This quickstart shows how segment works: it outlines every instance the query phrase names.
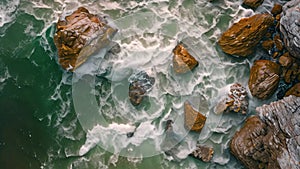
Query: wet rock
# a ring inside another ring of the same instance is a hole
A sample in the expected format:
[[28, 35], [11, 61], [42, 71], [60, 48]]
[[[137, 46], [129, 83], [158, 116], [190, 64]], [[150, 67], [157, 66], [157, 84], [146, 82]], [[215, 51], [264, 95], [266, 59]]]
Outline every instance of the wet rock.
[[262, 4], [264, 0], [244, 0], [243, 4], [253, 9], [255, 9]]
[[205, 124], [206, 118], [207, 117], [203, 115], [199, 112], [195, 110], [194, 109], [191, 104], [187, 101], [184, 104], [184, 110], [185, 116], [184, 114], [185, 127], [186, 129], [197, 132], [201, 132], [201, 131]]
[[56, 26], [57, 30], [54, 36], [54, 42], [58, 50], [58, 60], [62, 67], [67, 70], [73, 71], [82, 64], [95, 52], [103, 48], [106, 48], [109, 44], [111, 39], [117, 31], [117, 30], [109, 26], [104, 19], [94, 14], [90, 14], [88, 10], [82, 7], [81, 7], [68, 16], [59, 18], [58, 22]]
[[199, 145], [197, 145], [196, 150], [193, 151], [190, 155], [194, 157], [195, 158], [202, 160], [202, 161], [207, 162], [211, 161], [211, 160], [213, 156], [214, 152], [213, 148]]
[[262, 42], [262, 47], [266, 50], [268, 51], [272, 49], [274, 45], [274, 41], [270, 39]]
[[267, 32], [269, 27], [273, 25], [274, 18], [269, 14], [257, 14], [253, 16], [248, 18], [244, 18], [242, 19], [238, 22], [234, 24], [226, 31], [223, 34], [219, 40], [218, 43], [224, 52], [228, 54], [245, 57], [253, 53], [256, 46]]
[[154, 78], [149, 76], [145, 71], [141, 71], [137, 73], [130, 76], [129, 81], [129, 98], [132, 105], [137, 106], [142, 102], [144, 97], [145, 97], [147, 92], [149, 92], [152, 88], [155, 82], [155, 80]]
[[291, 83], [297, 80], [299, 80], [300, 74], [300, 61], [290, 56], [288, 52], [284, 54], [279, 58], [279, 62], [282, 67], [282, 75], [286, 83]]
[[300, 29], [300, 4], [299, 0], [293, 0], [289, 2], [288, 2], [284, 5], [283, 10], [282, 16], [280, 22], [280, 30], [283, 35], [286, 48], [287, 48], [291, 55], [299, 59], [300, 59], [300, 33], [299, 35]]
[[288, 168], [295, 169], [300, 167], [299, 161], [300, 159], [300, 154], [299, 150], [300, 146], [300, 130], [299, 126], [300, 114], [300, 97], [291, 96], [290, 97], [286, 97], [282, 100], [274, 102], [269, 105], [265, 105], [257, 108], [258, 115], [254, 116], [248, 118], [241, 130], [236, 133], [231, 141], [230, 148], [232, 154], [242, 162], [247, 168], [284, 169]]
[[296, 84], [289, 89], [286, 93], [285, 96], [288, 96], [293, 95], [299, 97], [300, 97], [300, 83], [298, 83]]
[[173, 49], [173, 68], [175, 73], [179, 74], [183, 74], [188, 72], [195, 68], [198, 64], [198, 62], [187, 50], [183, 45], [184, 44], [180, 43]]
[[219, 114], [223, 112], [233, 112], [237, 113], [246, 114], [247, 113], [248, 105], [248, 95], [245, 87], [238, 83], [236, 83], [230, 86], [230, 90], [224, 99], [221, 99], [221, 100], [217, 105], [214, 110], [216, 114]]
[[265, 99], [269, 97], [274, 93], [278, 86], [280, 78], [280, 66], [277, 64], [271, 61], [267, 60], [256, 60], [250, 71], [250, 77], [248, 83], [249, 88], [253, 96], [254, 96], [260, 99]]
[[282, 51], [284, 48], [283, 43], [281, 39], [279, 34], [277, 34], [274, 36], [274, 40], [275, 46], [278, 51]]
[[274, 16], [275, 16], [281, 13], [282, 11], [282, 5], [281, 5], [277, 3], [275, 4], [274, 5], [271, 11], [271, 12], [273, 15]]

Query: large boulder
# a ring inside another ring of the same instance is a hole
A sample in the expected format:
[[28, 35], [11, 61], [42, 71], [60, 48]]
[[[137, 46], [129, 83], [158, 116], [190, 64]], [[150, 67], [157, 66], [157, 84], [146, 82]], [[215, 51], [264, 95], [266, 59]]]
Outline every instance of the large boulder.
[[86, 8], [80, 7], [70, 15], [66, 16], [61, 16], [58, 21], [56, 26], [57, 30], [54, 36], [54, 42], [58, 50], [58, 60], [62, 67], [67, 70], [73, 71], [82, 64], [95, 52], [99, 50], [108, 46], [110, 42], [110, 40], [117, 31], [117, 30], [109, 26], [105, 20], [97, 15], [91, 14], [89, 12]]
[[195, 68], [198, 64], [198, 62], [187, 50], [182, 43], [179, 43], [173, 50], [173, 69], [175, 73], [179, 74], [183, 74], [188, 72]]
[[250, 73], [250, 77], [248, 82], [248, 86], [250, 90], [252, 95], [260, 99], [266, 99], [272, 95], [273, 95], [277, 88], [280, 80], [280, 66], [277, 64], [271, 61], [267, 60], [257, 60], [251, 68]]
[[241, 56], [245, 57], [253, 53], [256, 46], [267, 32], [269, 27], [273, 25], [274, 17], [270, 14], [257, 14], [253, 16], [248, 18], [244, 18], [242, 19], [238, 22], [233, 24], [228, 30], [224, 32], [218, 42], [218, 43], [224, 52], [231, 55]]
[[283, 10], [282, 16], [280, 22], [280, 30], [284, 37], [284, 42], [287, 48], [291, 55], [299, 59], [300, 59], [300, 10], [300, 0], [293, 0], [289, 2], [288, 2], [284, 5]]
[[258, 114], [247, 119], [243, 127], [236, 133], [231, 141], [230, 148], [232, 154], [242, 162], [249, 169], [255, 168], [274, 169], [299, 169], [300, 167], [299, 160], [300, 162], [300, 129], [299, 125], [300, 117], [300, 97], [290, 96], [291, 97], [286, 97], [282, 100], [274, 102], [269, 105], [264, 105], [256, 109]]

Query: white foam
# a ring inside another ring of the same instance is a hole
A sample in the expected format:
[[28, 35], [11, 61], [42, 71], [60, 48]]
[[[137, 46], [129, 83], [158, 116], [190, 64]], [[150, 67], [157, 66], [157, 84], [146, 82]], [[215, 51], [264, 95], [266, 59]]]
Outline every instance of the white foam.
[[15, 19], [16, 15], [16, 12], [20, 3], [20, 0], [8, 0], [8, 2], [6, 1], [3, 2], [2, 0], [0, 3], [0, 27], [3, 27], [4, 24], [11, 22]]

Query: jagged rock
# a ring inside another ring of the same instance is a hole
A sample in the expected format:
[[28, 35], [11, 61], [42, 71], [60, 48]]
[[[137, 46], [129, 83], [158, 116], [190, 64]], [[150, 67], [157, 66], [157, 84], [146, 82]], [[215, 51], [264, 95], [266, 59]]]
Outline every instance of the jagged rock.
[[275, 46], [278, 51], [282, 51], [284, 48], [283, 43], [281, 39], [279, 34], [277, 34], [274, 36], [274, 40]]
[[185, 116], [184, 114], [185, 128], [187, 128], [189, 130], [197, 132], [201, 132], [201, 131], [205, 124], [206, 118], [207, 117], [203, 115], [199, 112], [195, 110], [194, 109], [191, 104], [187, 101], [184, 104], [184, 110]]
[[282, 5], [281, 5], [277, 3], [275, 4], [274, 5], [271, 11], [271, 13], [274, 15], [272, 16], [276, 16], [282, 12]]
[[173, 68], [175, 73], [179, 74], [183, 74], [188, 72], [195, 68], [198, 64], [198, 62], [187, 50], [183, 45], [183, 44], [179, 43], [173, 50]]
[[195, 158], [199, 159], [205, 162], [209, 162], [212, 159], [214, 152], [213, 148], [199, 145], [198, 144], [196, 150], [193, 151], [190, 155], [194, 157]]
[[245, 87], [238, 83], [236, 83], [230, 86], [230, 90], [225, 98], [220, 101], [215, 108], [215, 110], [214, 110], [216, 114], [219, 114], [223, 112], [234, 112], [238, 113], [245, 114], [247, 113], [248, 105], [248, 95]]
[[250, 77], [248, 83], [249, 88], [253, 96], [254, 96], [260, 99], [265, 99], [269, 97], [274, 93], [278, 86], [280, 78], [280, 66], [277, 64], [271, 61], [267, 60], [257, 60], [251, 68], [250, 73]]
[[253, 16], [248, 18], [244, 18], [242, 19], [238, 22], [234, 24], [226, 31], [223, 34], [219, 40], [218, 43], [224, 52], [228, 54], [245, 57], [253, 53], [256, 46], [267, 32], [269, 27], [273, 25], [274, 18], [269, 14], [257, 14]]
[[58, 22], [56, 26], [57, 30], [54, 36], [54, 42], [58, 50], [58, 60], [62, 67], [67, 70], [73, 71], [82, 64], [95, 52], [99, 50], [108, 46], [111, 39], [117, 31], [117, 30], [109, 26], [104, 19], [96, 15], [90, 13], [86, 8], [81, 7], [68, 16], [59, 18]]
[[253, 9], [255, 9], [259, 6], [265, 1], [263, 0], [244, 0], [243, 4]]
[[282, 75], [286, 83], [291, 83], [296, 80], [300, 80], [300, 61], [290, 56], [288, 52], [284, 53], [279, 59], [279, 62], [282, 67]]
[[300, 83], [298, 83], [296, 84], [289, 89], [286, 93], [285, 96], [288, 96], [293, 95], [299, 97], [300, 97]]
[[300, 129], [299, 125], [300, 117], [300, 97], [290, 96], [291, 97], [286, 97], [282, 100], [274, 102], [269, 105], [264, 105], [257, 108], [258, 115], [254, 116], [248, 118], [241, 130], [236, 133], [231, 141], [230, 148], [232, 154], [244, 164], [247, 168], [282, 169], [299, 169], [300, 167], [299, 160], [300, 162]]
[[286, 3], [283, 7], [283, 11], [282, 16], [280, 22], [280, 30], [283, 35], [286, 48], [287, 48], [291, 55], [299, 59], [300, 59], [300, 10], [300, 0], [293, 0], [291, 1]]
[[155, 80], [154, 78], [149, 76], [145, 71], [141, 71], [137, 73], [130, 76], [129, 81], [129, 98], [132, 105], [137, 106], [142, 102], [147, 92], [149, 92], [152, 88], [155, 82]]

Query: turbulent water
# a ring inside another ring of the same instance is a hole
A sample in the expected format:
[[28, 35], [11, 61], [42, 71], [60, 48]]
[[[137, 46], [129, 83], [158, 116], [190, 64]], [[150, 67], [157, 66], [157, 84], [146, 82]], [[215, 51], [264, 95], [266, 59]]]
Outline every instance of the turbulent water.
[[[258, 55], [248, 59], [238, 59], [226, 56], [221, 52], [216, 43], [221, 34], [235, 21], [243, 17], [270, 10], [276, 1], [267, 0], [254, 12], [241, 6], [242, 0], [216, 0], [211, 3], [204, 0], [182, 0], [178, 1], [154, 0], [119, 1], [107, 0], [100, 1], [90, 0], [65, 1], [61, 0], [0, 0], [0, 115], [0, 168], [126, 168], [244, 168], [229, 152], [228, 148], [230, 139], [234, 133], [241, 125], [246, 116], [236, 114], [214, 115], [213, 108], [230, 83], [239, 82], [246, 87], [251, 63]], [[96, 54], [86, 63], [73, 73], [66, 72], [57, 64], [57, 51], [53, 42], [55, 23], [61, 15], [74, 10], [82, 5], [92, 12], [108, 17], [109, 23], [119, 30], [113, 41], [120, 46], [120, 52], [105, 54], [106, 50]], [[144, 71], [155, 78], [155, 82], [148, 94], [148, 102], [135, 109], [128, 100], [128, 78], [140, 71]], [[176, 76], [171, 68], [172, 50], [178, 42], [183, 42], [191, 53], [199, 62], [198, 68], [184, 76]], [[183, 126], [183, 104], [187, 99], [201, 112], [206, 115], [207, 120], [201, 134], [189, 133]], [[213, 159], [209, 164], [188, 156], [195, 148], [197, 143], [213, 147], [215, 151]], [[167, 120], [174, 120], [172, 137], [166, 137], [165, 126]], [[251, 98], [248, 114], [253, 114], [256, 106], [262, 104]], [[171, 155], [167, 155], [162, 152], [170, 150]], [[132, 137], [128, 137], [127, 133], [134, 133]]]

